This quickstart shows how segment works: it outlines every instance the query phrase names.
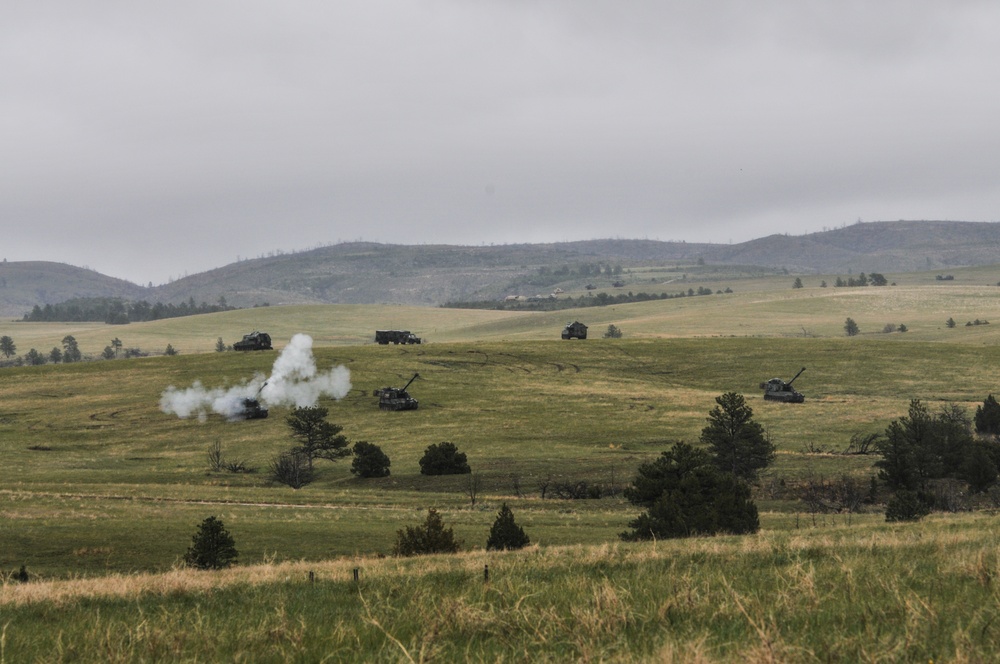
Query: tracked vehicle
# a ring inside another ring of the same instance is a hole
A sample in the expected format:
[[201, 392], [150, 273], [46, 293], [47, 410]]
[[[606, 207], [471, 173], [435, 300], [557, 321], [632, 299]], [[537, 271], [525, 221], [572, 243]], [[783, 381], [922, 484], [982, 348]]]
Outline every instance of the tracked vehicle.
[[766, 400], [790, 403], [800, 403], [804, 402], [804, 395], [799, 392], [792, 387], [792, 383], [807, 369], [804, 366], [790, 381], [786, 382], [779, 378], [773, 378], [765, 382], [760, 383], [760, 388], [764, 390], [764, 399]]
[[379, 408], [383, 410], [396, 411], [417, 409], [418, 405], [418, 401], [407, 392], [407, 388], [420, 375], [416, 372], [403, 388], [387, 387], [375, 390], [374, 395], [379, 397]]
[[576, 338], [579, 339], [586, 339], [588, 326], [578, 321], [574, 321], [566, 324], [561, 334], [561, 338], [565, 340]]
[[244, 335], [242, 340], [238, 341], [233, 344], [233, 349], [239, 351], [268, 350], [272, 350], [271, 340], [270, 336], [263, 332], [255, 331], [250, 334]]

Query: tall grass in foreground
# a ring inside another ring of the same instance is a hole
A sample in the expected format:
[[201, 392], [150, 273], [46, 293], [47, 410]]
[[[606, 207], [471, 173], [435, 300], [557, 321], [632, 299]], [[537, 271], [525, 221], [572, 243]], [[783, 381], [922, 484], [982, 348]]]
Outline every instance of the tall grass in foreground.
[[1000, 648], [997, 577], [1000, 530], [995, 515], [936, 516], [916, 525], [892, 526], [876, 523], [734, 537], [539, 549], [503, 554], [482, 552], [411, 559], [343, 559], [326, 562], [252, 566], [211, 573], [177, 569], [167, 573], [4, 586], [0, 592], [3, 661], [301, 661], [781, 661], [989, 661]]

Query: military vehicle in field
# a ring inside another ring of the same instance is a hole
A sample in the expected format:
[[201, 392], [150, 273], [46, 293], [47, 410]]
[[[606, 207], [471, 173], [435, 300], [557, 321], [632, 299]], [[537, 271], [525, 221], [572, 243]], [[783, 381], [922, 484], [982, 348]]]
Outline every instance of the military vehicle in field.
[[270, 336], [263, 332], [255, 331], [250, 334], [244, 335], [242, 340], [238, 341], [233, 344], [233, 349], [239, 351], [272, 350], [271, 340]]
[[268, 417], [269, 411], [260, 404], [258, 398], [262, 390], [267, 383], [265, 382], [254, 397], [247, 397], [242, 399], [242, 419], [248, 420], [251, 419], [263, 419]]
[[407, 389], [420, 374], [416, 373], [402, 388], [388, 387], [381, 388], [374, 391], [374, 395], [379, 397], [379, 408], [383, 410], [397, 411], [402, 410], [413, 410], [418, 408], [418, 401], [407, 392]]
[[760, 388], [764, 390], [764, 399], [789, 403], [800, 403], [804, 402], [804, 395], [797, 391], [792, 387], [792, 383], [807, 369], [804, 366], [790, 381], [786, 382], [779, 378], [773, 378], [765, 382], [760, 383]]
[[376, 330], [375, 337], [375, 343], [382, 345], [387, 345], [390, 343], [397, 344], [420, 344], [422, 340], [407, 330]]
[[561, 338], [565, 340], [576, 338], [579, 339], [586, 339], [588, 326], [580, 322], [576, 321], [567, 324], [562, 331]]

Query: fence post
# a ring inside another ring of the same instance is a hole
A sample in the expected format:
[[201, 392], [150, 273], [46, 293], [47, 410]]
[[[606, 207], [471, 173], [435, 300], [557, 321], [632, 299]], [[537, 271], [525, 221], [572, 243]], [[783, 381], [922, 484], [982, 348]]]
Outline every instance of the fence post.
[[484, 566], [484, 582], [488, 583], [489, 581], [489, 568], [488, 564]]
[[353, 571], [353, 579], [355, 583], [358, 582], [359, 578], [359, 568], [354, 568]]
[[315, 576], [313, 571], [309, 571], [308, 575], [308, 579], [310, 584], [314, 584], [315, 582]]

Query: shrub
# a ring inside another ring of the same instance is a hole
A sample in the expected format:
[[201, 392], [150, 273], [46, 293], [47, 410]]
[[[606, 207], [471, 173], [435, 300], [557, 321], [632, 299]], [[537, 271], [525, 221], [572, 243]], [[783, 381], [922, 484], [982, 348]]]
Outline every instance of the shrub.
[[519, 549], [526, 546], [531, 542], [522, 527], [516, 524], [512, 512], [504, 502], [491, 528], [486, 545], [486, 550], [510, 550]]
[[235, 547], [234, 539], [226, 529], [221, 521], [213, 516], [207, 518], [198, 526], [198, 530], [192, 539], [192, 545], [187, 551], [184, 558], [186, 565], [200, 569], [219, 569], [231, 566], [238, 559], [238, 552]]
[[456, 446], [449, 442], [443, 442], [437, 445], [433, 444], [427, 447], [423, 456], [419, 462], [421, 474], [430, 475], [465, 474], [471, 473], [471, 468], [468, 463], [466, 454], [458, 451]]
[[270, 476], [273, 481], [286, 485], [294, 489], [298, 489], [312, 482], [315, 476], [304, 455], [293, 451], [288, 451], [282, 453], [273, 459], [270, 466]]
[[609, 324], [607, 329], [603, 336], [606, 338], [617, 339], [622, 337], [622, 331], [618, 327], [613, 324]]
[[430, 508], [426, 519], [423, 525], [414, 527], [407, 526], [402, 530], [397, 531], [396, 542], [393, 549], [393, 555], [408, 556], [438, 553], [454, 553], [460, 551], [461, 543], [455, 540], [452, 528], [446, 529], [440, 516], [435, 509]]
[[989, 435], [1000, 435], [1000, 404], [991, 393], [984, 401], [982, 405], [978, 406], [974, 415], [975, 429], [977, 433]]
[[848, 317], [845, 322], [844, 329], [847, 336], [855, 336], [860, 333], [860, 329], [856, 322], [852, 318]]
[[378, 445], [372, 444], [365, 441], [357, 441], [353, 447], [354, 458], [351, 468], [351, 472], [363, 478], [387, 477], [391, 474], [389, 468], [391, 461]]
[[895, 492], [887, 503], [886, 516], [886, 522], [892, 522], [918, 521], [930, 511], [927, 505], [916, 491], [900, 490]]

